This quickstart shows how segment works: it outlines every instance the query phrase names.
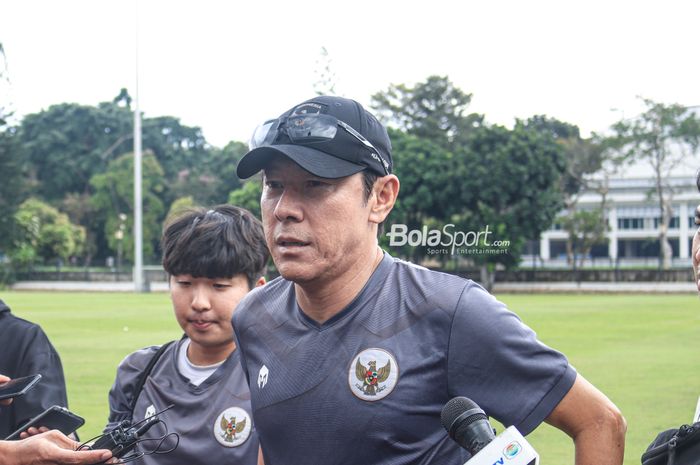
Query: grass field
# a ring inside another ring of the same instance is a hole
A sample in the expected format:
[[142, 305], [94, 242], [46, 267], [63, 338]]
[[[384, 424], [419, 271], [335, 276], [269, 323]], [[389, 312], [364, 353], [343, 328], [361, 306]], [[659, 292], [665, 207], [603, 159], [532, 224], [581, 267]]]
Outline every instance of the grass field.
[[[501, 299], [519, 314], [524, 321], [536, 331], [542, 341], [566, 353], [577, 370], [609, 396], [623, 412], [628, 422], [625, 465], [638, 464], [640, 455], [658, 431], [690, 422], [700, 391], [700, 303], [695, 296], [659, 295], [501, 295]], [[179, 337], [180, 331], [171, 313], [170, 300], [165, 294], [43, 293], [0, 291], [0, 296], [13, 310], [15, 314], [41, 324], [60, 353], [67, 378], [70, 408], [87, 419], [80, 432], [84, 439], [99, 433], [107, 418], [107, 396], [118, 362], [133, 350]], [[540, 453], [543, 465], [573, 464], [573, 446], [567, 436], [544, 424], [528, 437]]]

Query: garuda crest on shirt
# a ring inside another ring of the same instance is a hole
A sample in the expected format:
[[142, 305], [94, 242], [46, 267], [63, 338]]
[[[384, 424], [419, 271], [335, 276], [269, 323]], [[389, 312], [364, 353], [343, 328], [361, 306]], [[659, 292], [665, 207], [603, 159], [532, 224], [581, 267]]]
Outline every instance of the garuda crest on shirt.
[[248, 413], [243, 409], [239, 407], [229, 407], [217, 416], [214, 425], [214, 435], [217, 441], [222, 445], [226, 447], [236, 447], [244, 443], [248, 438], [252, 429], [252, 422]]
[[394, 388], [398, 380], [398, 366], [394, 357], [387, 351], [383, 349], [372, 348], [363, 350], [354, 358], [348, 374], [348, 381], [353, 394], [364, 400], [371, 401], [379, 400], [389, 394]]
[[391, 360], [388, 360], [384, 366], [378, 369], [377, 368], [377, 360], [370, 360], [367, 368], [362, 364], [359, 357], [358, 357], [356, 365], [356, 378], [364, 384], [356, 386], [363, 391], [365, 395], [374, 396], [379, 392], [380, 392], [387, 388], [379, 383], [384, 383], [388, 378], [391, 372]]
[[220, 425], [223, 431], [222, 436], [226, 442], [233, 442], [236, 438], [236, 434], [239, 434], [243, 432], [245, 428], [247, 419], [243, 418], [241, 422], [237, 422], [235, 416], [228, 420], [225, 415], [222, 415], [221, 421]]

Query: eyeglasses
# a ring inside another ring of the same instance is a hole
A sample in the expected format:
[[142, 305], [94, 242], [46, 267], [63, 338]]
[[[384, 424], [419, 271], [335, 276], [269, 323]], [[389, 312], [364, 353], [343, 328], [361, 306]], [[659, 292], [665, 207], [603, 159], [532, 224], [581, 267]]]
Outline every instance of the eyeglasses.
[[382, 165], [385, 175], [389, 175], [389, 165], [377, 149], [363, 136], [348, 124], [330, 115], [316, 114], [296, 115], [267, 121], [256, 128], [249, 142], [249, 149], [272, 145], [281, 133], [286, 134], [293, 143], [307, 143], [332, 141], [336, 137], [338, 127], [343, 129], [361, 143], [370, 151], [373, 158]]

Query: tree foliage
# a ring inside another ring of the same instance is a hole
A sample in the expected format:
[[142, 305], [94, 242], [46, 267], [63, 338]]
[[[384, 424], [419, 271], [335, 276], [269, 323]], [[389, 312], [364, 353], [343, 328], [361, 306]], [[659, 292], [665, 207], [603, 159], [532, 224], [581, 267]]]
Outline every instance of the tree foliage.
[[550, 135], [531, 129], [519, 121], [512, 130], [499, 126], [484, 126], [474, 131], [469, 140], [468, 149], [464, 154], [463, 175], [470, 180], [464, 183], [459, 199], [464, 208], [460, 216], [460, 225], [467, 230], [478, 230], [488, 224], [494, 233], [493, 240], [509, 241], [507, 254], [477, 255], [474, 261], [482, 263], [499, 263], [506, 266], [513, 266], [517, 263], [527, 240], [538, 236], [552, 224], [554, 218], [562, 206], [558, 185], [565, 168], [565, 160], [563, 150]]
[[[433, 76], [415, 86], [395, 85], [373, 96], [373, 103], [382, 119], [397, 129], [391, 132], [395, 170], [402, 183], [396, 210], [389, 219], [390, 223], [407, 225], [409, 230], [425, 227], [438, 229], [449, 223], [462, 232], [478, 232], [488, 225], [492, 240], [509, 241], [506, 253], [488, 253], [490, 248], [484, 241], [474, 247], [476, 253], [467, 257], [470, 261], [492, 269], [494, 264], [509, 266], [517, 264], [526, 240], [536, 237], [551, 225], [554, 217], [562, 205], [559, 183], [566, 166], [563, 146], [556, 142], [555, 134], [543, 130], [535, 123], [546, 123], [545, 119], [534, 121], [529, 125], [519, 121], [512, 130], [501, 126], [485, 124], [482, 115], [467, 112], [472, 96], [455, 86], [446, 77]], [[557, 127], [547, 124], [548, 129], [563, 134], [579, 135], [576, 128], [564, 125]], [[411, 258], [416, 259], [427, 251], [414, 248], [409, 250]]]
[[[95, 192], [90, 200], [97, 213], [108, 249], [116, 253], [122, 240], [122, 248], [129, 257], [134, 249], [133, 227], [134, 157], [130, 152], [110, 162], [105, 172], [94, 175], [90, 182]], [[159, 260], [156, 253], [161, 232], [161, 223], [165, 210], [160, 195], [164, 189], [164, 180], [163, 171], [153, 153], [145, 151], [142, 161], [143, 241], [143, 256], [153, 261]], [[125, 228], [123, 238], [119, 239], [117, 233], [120, 229], [121, 217], [124, 213], [126, 215]]]
[[258, 218], [261, 218], [260, 200], [262, 193], [262, 184], [259, 178], [254, 178], [243, 183], [243, 186], [231, 192], [228, 199], [228, 203], [248, 210]]
[[56, 259], [67, 260], [73, 255], [80, 253], [85, 240], [85, 232], [83, 227], [70, 223], [67, 215], [60, 212], [49, 205], [35, 198], [30, 198], [21, 204], [15, 215], [18, 231], [12, 258], [23, 268], [31, 267], [36, 261], [48, 261]]
[[467, 109], [471, 101], [472, 95], [464, 92], [453, 84], [446, 76], [429, 76], [426, 81], [410, 86], [405, 84], [393, 85], [386, 90], [372, 95], [372, 104], [381, 120], [389, 125], [415, 136], [429, 140], [445, 148], [449, 148], [451, 143], [464, 137], [483, 123], [483, 116], [475, 113], [469, 113]]
[[[541, 115], [535, 115], [524, 122], [525, 127], [535, 130], [555, 140], [562, 149], [565, 157], [565, 169], [559, 181], [559, 189], [563, 203], [563, 210], [556, 222], [567, 232], [567, 261], [572, 267], [576, 267], [576, 257], [580, 256], [580, 263], [594, 246], [604, 241], [607, 228], [605, 217], [607, 186], [606, 177], [596, 179], [590, 176], [602, 169], [605, 158], [605, 152], [602, 145], [592, 138], [585, 139], [581, 137], [578, 126]], [[581, 194], [588, 190], [593, 190], [601, 194], [601, 202], [594, 212], [580, 210], [578, 204]]]
[[[0, 101], [0, 255], [11, 246], [15, 229], [14, 214], [20, 204], [25, 197], [27, 189], [23, 180], [24, 168], [21, 159], [20, 146], [17, 142], [16, 128], [10, 127], [8, 121], [11, 114], [9, 107], [9, 102]], [[5, 85], [8, 81], [2, 44], [0, 42], [0, 85]]]
[[660, 265], [665, 269], [670, 268], [672, 251], [668, 238], [668, 227], [673, 214], [671, 203], [674, 193], [673, 188], [668, 182], [671, 172], [688, 156], [697, 152], [700, 142], [700, 118], [691, 110], [681, 105], [675, 104], [667, 105], [647, 99], [642, 99], [647, 110], [636, 118], [629, 120], [620, 120], [612, 126], [612, 135], [605, 140], [606, 145], [610, 148], [616, 161], [621, 164], [640, 162], [647, 163], [654, 171], [654, 187], [652, 191], [658, 202], [660, 214], [659, 236], [660, 252]]
[[[20, 192], [30, 189], [36, 196], [69, 214], [71, 220], [85, 226], [87, 233], [85, 259], [89, 263], [94, 254], [101, 258], [115, 250], [114, 227], [118, 213], [127, 213], [131, 219], [133, 189], [129, 186], [134, 175], [129, 172], [122, 157], [133, 149], [133, 115], [130, 96], [124, 88], [112, 101], [100, 103], [96, 106], [69, 104], [54, 105], [43, 111], [26, 116], [15, 132], [0, 132], [0, 169], [8, 165], [7, 172], [15, 173], [0, 188], [0, 208], [12, 211], [13, 205], [4, 205], [22, 199]], [[170, 205], [177, 198], [191, 196], [196, 204], [213, 204], [226, 202], [229, 192], [240, 186], [235, 170], [237, 162], [246, 151], [245, 144], [233, 142], [222, 149], [213, 148], [207, 142], [199, 128], [183, 125], [178, 118], [167, 116], [143, 118], [142, 130], [144, 151], [149, 151], [154, 176], [160, 177], [156, 187], [152, 184], [150, 204], [144, 207], [145, 225], [159, 225], [164, 219], [164, 205]], [[147, 255], [155, 252], [155, 244], [145, 244], [144, 251]], [[4, 156], [10, 144], [17, 148], [11, 152], [13, 158]], [[131, 248], [131, 232], [122, 244]], [[118, 177], [111, 171], [119, 168]], [[19, 195], [9, 195], [12, 189]], [[0, 228], [5, 227], [0, 219]]]

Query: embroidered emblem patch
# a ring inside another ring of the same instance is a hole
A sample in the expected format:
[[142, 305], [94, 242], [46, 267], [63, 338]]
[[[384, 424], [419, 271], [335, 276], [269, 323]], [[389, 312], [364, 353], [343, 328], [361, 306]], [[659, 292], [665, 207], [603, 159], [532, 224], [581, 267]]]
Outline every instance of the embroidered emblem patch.
[[146, 410], [145, 414], [144, 419], [148, 419], [155, 415], [156, 414], [156, 410], [154, 405], [152, 403]]
[[258, 380], [258, 386], [261, 390], [267, 383], [269, 375], [269, 371], [265, 364], [263, 365], [259, 371]]
[[354, 395], [363, 400], [368, 401], [376, 401], [382, 399], [392, 392], [398, 381], [399, 371], [399, 367], [394, 356], [385, 350], [377, 348], [370, 348], [362, 351], [353, 359], [348, 372], [348, 380], [350, 388]]
[[214, 423], [214, 435], [217, 441], [222, 445], [226, 447], [237, 447], [244, 443], [248, 438], [252, 430], [252, 422], [249, 414], [244, 409], [237, 407], [230, 407], [221, 413], [216, 419]]

